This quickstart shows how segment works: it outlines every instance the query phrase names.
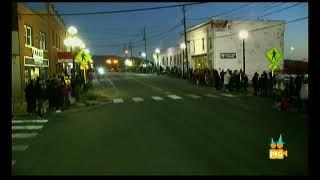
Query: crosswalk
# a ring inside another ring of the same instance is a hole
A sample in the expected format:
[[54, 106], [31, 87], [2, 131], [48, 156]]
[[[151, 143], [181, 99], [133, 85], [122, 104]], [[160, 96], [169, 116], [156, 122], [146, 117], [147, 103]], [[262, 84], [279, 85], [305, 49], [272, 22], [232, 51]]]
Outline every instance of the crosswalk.
[[136, 103], [146, 101], [152, 100], [155, 101], [177, 100], [188, 99], [200, 99], [209, 98], [213, 99], [222, 98], [228, 97], [226, 98], [234, 98], [239, 97], [239, 95], [227, 94], [226, 93], [220, 94], [213, 94], [207, 93], [209, 94], [201, 94], [203, 95], [195, 94], [187, 94], [181, 95], [171, 94], [159, 96], [155, 96], [145, 97], [144, 98], [140, 97], [122, 98], [116, 98], [112, 99], [112, 102], [115, 104], [119, 104], [127, 102], [132, 102]]
[[[29, 120], [31, 119], [19, 120], [16, 119], [12, 120], [12, 152], [22, 153], [30, 148], [29, 146], [30, 140], [31, 140], [39, 136], [39, 134], [43, 128], [44, 126], [48, 121], [47, 119], [39, 119]], [[16, 160], [12, 160], [12, 166], [14, 166], [17, 162]]]

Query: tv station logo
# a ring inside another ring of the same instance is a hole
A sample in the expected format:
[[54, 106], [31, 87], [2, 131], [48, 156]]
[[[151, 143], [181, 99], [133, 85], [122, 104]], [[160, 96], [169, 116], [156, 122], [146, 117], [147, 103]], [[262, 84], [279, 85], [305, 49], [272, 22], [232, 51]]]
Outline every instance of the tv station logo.
[[275, 142], [272, 137], [271, 140], [271, 145], [270, 143], [271, 149], [269, 151], [269, 158], [272, 159], [284, 159], [284, 157], [288, 157], [288, 151], [283, 149], [284, 147], [284, 142], [282, 141], [282, 137], [280, 133], [280, 135], [279, 140]]

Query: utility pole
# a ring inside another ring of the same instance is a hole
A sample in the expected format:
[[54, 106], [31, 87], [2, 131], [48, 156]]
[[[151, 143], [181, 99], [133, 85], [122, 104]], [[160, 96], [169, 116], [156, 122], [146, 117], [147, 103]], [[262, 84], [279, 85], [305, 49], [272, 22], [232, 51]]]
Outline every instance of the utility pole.
[[130, 42], [130, 57], [132, 60], [132, 48], [131, 39]]
[[146, 55], [145, 60], [147, 60], [147, 55], [146, 42], [147, 37], [146, 36], [146, 30], [144, 26], [144, 34], [145, 48], [145, 53]]
[[185, 47], [185, 52], [187, 67], [187, 73], [188, 71], [188, 63], [189, 65], [188, 60], [188, 55], [187, 51], [188, 47], [187, 44], [189, 43], [187, 43], [186, 28], [185, 11], [186, 13], [185, 6], [184, 4], [183, 6], [183, 10], [182, 8], [183, 12], [183, 16], [184, 20], [183, 18], [184, 28], [184, 36], [186, 48]]

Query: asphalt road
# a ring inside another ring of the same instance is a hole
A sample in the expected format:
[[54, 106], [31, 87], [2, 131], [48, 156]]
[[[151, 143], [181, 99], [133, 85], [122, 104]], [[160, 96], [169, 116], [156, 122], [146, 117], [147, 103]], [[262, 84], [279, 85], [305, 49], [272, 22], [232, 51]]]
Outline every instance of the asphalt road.
[[[102, 80], [94, 82], [95, 90], [114, 100], [110, 103], [51, 115], [47, 118], [47, 122], [41, 122], [13, 121], [12, 175], [307, 175], [308, 162], [307, 123], [306, 115], [295, 112], [273, 112], [271, 100], [252, 96], [244, 96], [240, 94], [230, 94], [220, 91], [216, 91], [212, 88], [195, 86], [184, 80], [147, 74], [117, 73], [108, 73]], [[281, 160], [269, 160], [269, 153], [271, 138], [278, 139], [281, 133], [285, 144], [283, 149], [288, 150], [288, 156]], [[28, 133], [23, 135], [18, 133]]]

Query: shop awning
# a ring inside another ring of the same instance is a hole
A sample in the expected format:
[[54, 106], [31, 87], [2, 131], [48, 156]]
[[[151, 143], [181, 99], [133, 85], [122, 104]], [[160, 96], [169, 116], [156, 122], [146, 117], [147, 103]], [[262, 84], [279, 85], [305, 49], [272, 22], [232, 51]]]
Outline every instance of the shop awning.
[[71, 52], [58, 52], [58, 62], [60, 63], [67, 62], [72, 63], [73, 61], [73, 56]]
[[207, 55], [207, 53], [203, 53], [205, 54], [200, 54], [190, 56], [193, 58], [202, 57], [208, 56]]

